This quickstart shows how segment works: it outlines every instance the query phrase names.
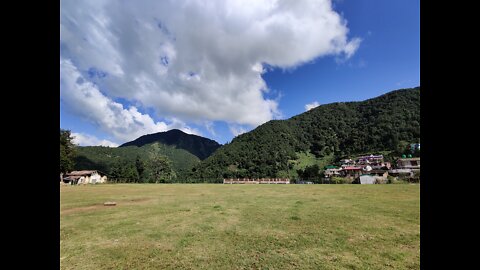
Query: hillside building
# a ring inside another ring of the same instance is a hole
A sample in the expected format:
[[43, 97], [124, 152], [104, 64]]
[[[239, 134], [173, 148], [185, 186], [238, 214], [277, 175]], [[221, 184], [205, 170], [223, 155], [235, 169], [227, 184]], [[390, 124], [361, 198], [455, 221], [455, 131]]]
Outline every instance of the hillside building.
[[397, 160], [397, 168], [400, 169], [408, 169], [419, 170], [420, 168], [420, 159], [419, 157], [417, 158], [401, 158]]
[[347, 166], [343, 167], [342, 165], [342, 169], [340, 172], [341, 176], [346, 177], [351, 177], [355, 178], [359, 177], [362, 173], [363, 167], [361, 166]]
[[336, 176], [341, 176], [341, 173], [342, 169], [338, 168], [327, 168], [324, 173], [325, 177], [330, 178]]

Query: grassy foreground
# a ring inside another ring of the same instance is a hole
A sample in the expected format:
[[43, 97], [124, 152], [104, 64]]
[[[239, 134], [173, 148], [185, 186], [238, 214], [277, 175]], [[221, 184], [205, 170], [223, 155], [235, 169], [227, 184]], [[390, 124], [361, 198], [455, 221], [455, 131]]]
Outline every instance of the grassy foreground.
[[[420, 185], [244, 185], [200, 184], [108, 184], [91, 186], [62, 186], [60, 190], [60, 269], [420, 269]], [[102, 206], [105, 201], [116, 201], [118, 206]]]

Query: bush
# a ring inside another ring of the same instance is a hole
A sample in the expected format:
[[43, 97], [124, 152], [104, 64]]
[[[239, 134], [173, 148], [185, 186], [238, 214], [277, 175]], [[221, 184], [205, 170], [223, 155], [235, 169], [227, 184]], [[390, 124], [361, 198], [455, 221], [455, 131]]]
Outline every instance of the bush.
[[404, 184], [409, 183], [409, 181], [405, 179], [398, 179], [398, 177], [388, 176], [387, 175], [387, 179], [386, 183], [389, 184]]
[[416, 172], [413, 177], [412, 176], [409, 180], [410, 183], [419, 183], [420, 181], [420, 172]]
[[332, 177], [330, 182], [333, 184], [350, 184], [355, 180], [352, 178], [336, 177]]
[[386, 183], [388, 184], [392, 184], [395, 180], [396, 182], [396, 178], [392, 176], [388, 175], [387, 178]]
[[377, 179], [376, 177], [375, 184], [383, 184], [387, 183], [388, 180], [387, 179], [378, 177]]
[[416, 177], [414, 177], [408, 178], [408, 182], [411, 183], [419, 183], [420, 181], [420, 177], [418, 176]]

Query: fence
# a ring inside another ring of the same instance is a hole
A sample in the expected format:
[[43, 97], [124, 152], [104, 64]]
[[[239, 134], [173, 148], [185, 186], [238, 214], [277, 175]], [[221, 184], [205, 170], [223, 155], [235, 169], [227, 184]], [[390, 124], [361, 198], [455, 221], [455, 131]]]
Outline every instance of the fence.
[[255, 179], [243, 178], [239, 179], [235, 178], [237, 179], [223, 179], [223, 183], [226, 184], [290, 184], [290, 179], [278, 178], [265, 178]]

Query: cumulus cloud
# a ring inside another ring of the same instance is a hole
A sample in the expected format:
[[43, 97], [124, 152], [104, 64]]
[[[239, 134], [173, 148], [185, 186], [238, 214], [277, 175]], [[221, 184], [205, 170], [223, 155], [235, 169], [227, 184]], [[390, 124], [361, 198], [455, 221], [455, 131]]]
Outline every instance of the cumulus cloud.
[[76, 132], [72, 133], [73, 138], [73, 143], [82, 146], [103, 146], [116, 147], [120, 144], [107, 140], [103, 139], [103, 140], [99, 139], [95, 136], [83, 133], [74, 133]]
[[315, 101], [312, 103], [306, 104], [305, 107], [305, 111], [308, 111], [314, 108], [319, 106], [320, 105], [319, 102]]
[[[256, 126], [281, 115], [277, 99], [270, 99], [265, 96], [269, 89], [261, 75], [266, 72], [265, 67], [294, 68], [321, 56], [330, 55], [346, 58], [351, 57], [359, 47], [360, 38], [347, 39], [348, 29], [345, 20], [333, 10], [331, 0], [248, 0], [203, 1], [199, 0], [152, 1], [86, 1], [63, 0], [61, 5], [60, 22], [61, 57], [72, 62], [79, 73], [92, 82], [99, 93], [101, 88], [103, 98], [123, 98], [143, 107], [153, 108], [157, 114], [163, 117], [174, 117], [184, 122], [222, 121], [243, 125]], [[112, 102], [105, 101], [104, 108], [108, 111], [119, 111], [126, 122], [135, 119], [156, 130], [164, 129], [163, 123], [154, 123], [135, 109], [124, 109]], [[126, 132], [131, 130], [127, 125]], [[121, 136], [119, 131], [115, 136]]]
[[117, 140], [125, 142], [136, 138], [146, 134], [164, 131], [174, 128], [179, 129], [191, 134], [200, 134], [197, 130], [190, 128], [184, 123], [174, 118], [170, 124], [163, 122], [156, 122], [147, 114], [140, 113], [136, 107], [130, 106], [127, 110], [121, 103], [115, 102], [106, 96], [101, 92], [96, 84], [91, 82], [80, 73], [70, 60], [60, 59], [60, 81], [61, 99], [66, 105], [66, 109], [94, 124], [105, 132], [113, 135]]

